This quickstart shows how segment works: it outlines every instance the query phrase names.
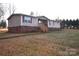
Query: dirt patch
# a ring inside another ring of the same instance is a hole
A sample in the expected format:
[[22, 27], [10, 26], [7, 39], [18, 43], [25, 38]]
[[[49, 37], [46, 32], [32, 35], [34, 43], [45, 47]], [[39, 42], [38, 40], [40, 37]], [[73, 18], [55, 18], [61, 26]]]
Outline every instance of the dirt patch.
[[6, 28], [0, 28], [0, 32], [8, 32], [8, 29]]

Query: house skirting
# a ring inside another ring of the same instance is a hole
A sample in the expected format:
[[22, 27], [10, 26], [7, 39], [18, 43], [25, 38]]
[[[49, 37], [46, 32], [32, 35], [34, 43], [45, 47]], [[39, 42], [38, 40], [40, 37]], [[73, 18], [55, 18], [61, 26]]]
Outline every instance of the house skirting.
[[[19, 32], [17, 33], [22, 32], [39, 32], [40, 29], [38, 27], [30, 26], [18, 26], [14, 27], [8, 27], [8, 32], [16, 32], [14, 33]], [[58, 31], [62, 29], [59, 28], [48, 28], [48, 31]]]
[[17, 26], [15, 27], [8, 27], [8, 32], [34, 32], [38, 31], [38, 27], [26, 26]]
[[62, 29], [59, 28], [48, 28], [48, 31], [58, 31]]

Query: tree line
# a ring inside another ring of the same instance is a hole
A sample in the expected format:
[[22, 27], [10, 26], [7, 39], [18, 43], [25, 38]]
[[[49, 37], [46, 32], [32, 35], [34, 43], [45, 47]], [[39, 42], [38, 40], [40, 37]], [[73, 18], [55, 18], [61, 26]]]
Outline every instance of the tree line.
[[67, 20], [63, 19], [61, 23], [61, 27], [62, 29], [66, 28], [69, 29], [67, 28], [74, 29], [79, 29], [79, 19], [72, 19], [74, 20], [70, 19], [71, 20], [65, 19]]

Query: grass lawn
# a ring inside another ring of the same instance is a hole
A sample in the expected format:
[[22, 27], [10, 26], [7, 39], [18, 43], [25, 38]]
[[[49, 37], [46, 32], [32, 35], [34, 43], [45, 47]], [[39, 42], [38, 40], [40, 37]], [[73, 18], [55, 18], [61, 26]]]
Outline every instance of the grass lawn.
[[[63, 30], [61, 31], [54, 31], [47, 33], [43, 33], [39, 34], [22, 36], [13, 38], [4, 39], [0, 40], [0, 55], [36, 55], [34, 56], [38, 55], [42, 55], [40, 56], [46, 55], [44, 56], [49, 55], [50, 57], [50, 55], [54, 56], [52, 55], [62, 55], [60, 56], [67, 55], [79, 55], [79, 30]], [[2, 35], [2, 33], [0, 33], [0, 36], [4, 36], [3, 37], [6, 35]], [[6, 34], [10, 35], [7, 33], [6, 33]], [[27, 34], [26, 32], [25, 34]]]
[[[58, 44], [69, 46], [73, 48], [79, 48], [79, 31], [59, 31], [57, 32], [53, 32], [46, 34], [48, 38], [49, 39], [54, 42]], [[54, 37], [54, 41], [53, 39]]]

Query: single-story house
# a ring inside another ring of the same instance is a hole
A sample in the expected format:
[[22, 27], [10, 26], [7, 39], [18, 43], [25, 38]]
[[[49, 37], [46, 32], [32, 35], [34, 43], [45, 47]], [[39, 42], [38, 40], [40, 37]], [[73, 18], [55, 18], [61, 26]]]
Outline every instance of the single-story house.
[[51, 30], [55, 28], [59, 29], [60, 27], [60, 22], [51, 20], [44, 16], [34, 16], [22, 14], [12, 14], [8, 19], [8, 31], [11, 32], [31, 32], [40, 31], [47, 32], [50, 28]]
[[39, 27], [38, 27], [40, 22], [41, 22], [47, 26], [47, 21], [48, 19], [44, 16], [39, 16], [37, 17], [23, 14], [12, 14], [8, 19], [8, 28], [9, 32], [28, 32], [39, 31]]

